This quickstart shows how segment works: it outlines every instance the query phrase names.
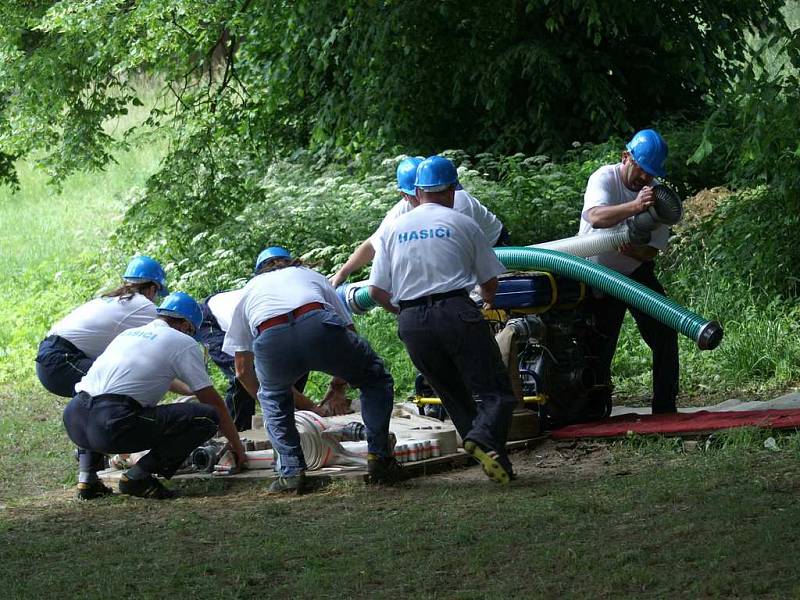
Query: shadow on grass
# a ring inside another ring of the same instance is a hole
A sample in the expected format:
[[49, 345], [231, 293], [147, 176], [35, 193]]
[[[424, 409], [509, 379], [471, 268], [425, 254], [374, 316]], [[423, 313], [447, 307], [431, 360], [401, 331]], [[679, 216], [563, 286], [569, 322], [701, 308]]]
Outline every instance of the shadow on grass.
[[[37, 577], [5, 577], [7, 597], [53, 596], [110, 597], [120, 596], [239, 597], [464, 597], [682, 595], [794, 595], [798, 590], [795, 548], [800, 510], [794, 499], [800, 484], [800, 468], [793, 454], [760, 452], [676, 456], [656, 453], [644, 458], [628, 450], [615, 453], [615, 463], [604, 471], [567, 480], [530, 471], [506, 489], [472, 477], [471, 469], [415, 480], [394, 488], [371, 488], [349, 481], [337, 483], [328, 492], [298, 497], [269, 496], [261, 482], [221, 480], [181, 482], [182, 498], [161, 502], [119, 497], [85, 504], [70, 500], [0, 512], [0, 564], [5, 574], [21, 573], [36, 564]], [[518, 464], [537, 460], [535, 453], [517, 457]]]

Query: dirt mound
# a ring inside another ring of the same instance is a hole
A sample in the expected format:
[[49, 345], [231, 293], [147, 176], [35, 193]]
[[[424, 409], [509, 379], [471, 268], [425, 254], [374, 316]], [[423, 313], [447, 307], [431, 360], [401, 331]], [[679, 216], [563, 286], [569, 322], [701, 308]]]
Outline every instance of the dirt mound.
[[710, 189], [703, 189], [695, 195], [686, 199], [683, 204], [684, 210], [684, 214], [682, 225], [687, 226], [700, 222], [711, 216], [721, 201], [733, 194], [732, 191], [724, 187], [715, 187]]

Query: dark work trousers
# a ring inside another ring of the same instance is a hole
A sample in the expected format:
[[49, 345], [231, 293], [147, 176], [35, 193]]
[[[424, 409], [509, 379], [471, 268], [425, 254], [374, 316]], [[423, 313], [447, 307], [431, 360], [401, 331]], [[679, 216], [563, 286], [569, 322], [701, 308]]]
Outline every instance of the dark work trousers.
[[[197, 334], [198, 341], [208, 348], [209, 356], [222, 372], [229, 384], [224, 398], [225, 404], [231, 416], [238, 431], [250, 430], [252, 426], [252, 417], [255, 413], [256, 400], [250, 395], [235, 376], [235, 364], [234, 357], [222, 351], [225, 333], [220, 327], [218, 321], [210, 310], [207, 303], [210, 296], [199, 304], [203, 314], [203, 320]], [[295, 386], [300, 392], [304, 390], [309, 374], [307, 373], [295, 382]]]
[[63, 414], [64, 425], [70, 438], [82, 451], [79, 458], [81, 471], [95, 471], [102, 467], [102, 454], [129, 453], [150, 449], [149, 453], [141, 458], [138, 463], [144, 470], [170, 478], [193, 450], [204, 443], [214, 435], [219, 425], [219, 418], [216, 411], [208, 405], [191, 402], [145, 407], [131, 397], [113, 394], [107, 394], [94, 397], [80, 391], [67, 405]]
[[36, 374], [43, 386], [50, 392], [59, 396], [70, 398], [75, 395], [75, 386], [88, 371], [94, 361], [69, 341], [57, 335], [50, 335], [40, 343], [36, 359]]
[[[592, 349], [599, 359], [598, 381], [611, 381], [611, 366], [626, 309], [630, 311], [643, 339], [652, 351], [652, 368], [653, 388], [652, 407], [653, 413], [666, 413], [675, 412], [679, 378], [679, 363], [677, 334], [674, 330], [651, 317], [615, 298], [605, 295], [601, 298], [596, 298], [591, 292], [587, 296], [586, 307], [593, 316], [600, 336], [591, 341]], [[665, 291], [654, 273], [654, 262], [648, 261], [639, 266], [629, 277], [656, 292], [665, 295]]]
[[[516, 400], [513, 394], [509, 377], [498, 347], [481, 312], [470, 298], [465, 294], [437, 300], [430, 299], [425, 304], [401, 308], [398, 320], [398, 334], [405, 345], [413, 363], [437, 393], [463, 440], [470, 439], [488, 449], [493, 449], [505, 456], [505, 445]], [[476, 404], [473, 394], [481, 401]]]
[[[447, 417], [447, 412], [442, 405], [425, 405], [422, 414], [443, 420]], [[511, 245], [510, 234], [506, 227], [503, 225], [500, 233], [494, 244], [494, 247], [503, 247]], [[426, 384], [424, 377], [417, 375], [417, 388], [424, 388]]]

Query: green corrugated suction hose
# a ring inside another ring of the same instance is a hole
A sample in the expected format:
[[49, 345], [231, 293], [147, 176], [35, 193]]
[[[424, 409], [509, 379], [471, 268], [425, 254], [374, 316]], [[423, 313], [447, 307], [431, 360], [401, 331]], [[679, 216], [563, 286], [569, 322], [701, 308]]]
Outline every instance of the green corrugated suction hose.
[[[505, 247], [494, 249], [501, 262], [510, 270], [542, 270], [583, 282], [590, 286], [622, 301], [695, 341], [701, 350], [715, 349], [723, 339], [723, 329], [718, 322], [705, 319], [663, 296], [619, 273], [590, 261], [557, 251], [525, 247]], [[366, 286], [357, 290], [350, 297], [360, 310], [366, 311], [375, 306]]]

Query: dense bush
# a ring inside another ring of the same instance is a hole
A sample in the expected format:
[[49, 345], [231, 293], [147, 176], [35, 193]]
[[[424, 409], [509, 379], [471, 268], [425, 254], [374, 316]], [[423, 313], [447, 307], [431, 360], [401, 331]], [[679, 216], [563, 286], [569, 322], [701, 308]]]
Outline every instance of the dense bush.
[[[681, 228], [670, 253], [673, 288], [690, 298], [694, 288], [706, 285], [710, 277], [724, 279], [747, 289], [756, 290], [767, 302], [777, 296], [790, 300], [800, 293], [800, 248], [795, 242], [795, 236], [800, 227], [800, 213], [775, 190], [766, 185], [741, 191], [724, 198], [709, 217], [695, 222], [691, 227]], [[735, 302], [739, 295], [732, 293], [731, 302]]]
[[711, 111], [704, 123], [703, 135], [688, 162], [700, 172], [723, 170], [729, 186], [746, 187], [765, 183], [788, 203], [787, 212], [800, 209], [800, 146], [797, 140], [800, 117], [797, 107], [800, 102], [800, 28], [793, 35], [781, 40], [769, 40], [756, 49], [737, 75], [728, 85], [709, 96], [708, 101]]
[[[201, 166], [195, 174], [194, 187], [188, 180], [190, 174], [160, 173], [148, 184], [177, 192], [177, 186], [165, 185], [164, 178], [186, 176], [187, 184], [181, 187], [180, 198], [174, 192], [146, 193], [134, 201], [114, 239], [114, 247], [124, 255], [138, 250], [160, 257], [171, 273], [180, 273], [177, 285], [200, 295], [242, 282], [251, 272], [252, 261], [260, 249], [269, 244], [283, 244], [329, 273], [346, 260], [352, 250], [375, 229], [387, 210], [399, 199], [394, 177], [398, 157], [376, 161], [370, 171], [361, 163], [315, 166], [304, 160], [278, 161], [258, 169], [241, 161], [225, 165], [228, 171], [238, 170], [240, 176], [220, 178]], [[571, 150], [563, 160], [555, 162], [544, 156], [527, 157], [521, 154], [505, 157], [485, 153], [472, 158], [460, 150], [446, 152], [459, 166], [462, 184], [500, 217], [512, 233], [513, 243], [524, 245], [576, 234], [585, 182], [598, 165], [618, 157], [621, 142], [601, 145], [584, 145]], [[213, 188], [212, 196], [195, 191]]]

